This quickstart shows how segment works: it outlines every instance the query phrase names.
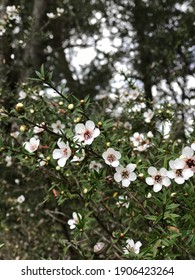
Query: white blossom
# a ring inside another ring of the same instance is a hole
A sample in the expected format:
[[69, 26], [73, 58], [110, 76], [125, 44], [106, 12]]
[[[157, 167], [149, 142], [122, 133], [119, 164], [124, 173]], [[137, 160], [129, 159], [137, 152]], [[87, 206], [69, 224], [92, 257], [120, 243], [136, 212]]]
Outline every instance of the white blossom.
[[69, 219], [68, 222], [69, 227], [70, 225], [70, 229], [75, 229], [76, 228], [76, 224], [77, 226], [82, 219], [82, 217], [80, 213], [73, 212], [72, 216], [73, 218], [74, 219]]
[[193, 176], [193, 171], [191, 169], [187, 168], [185, 168], [185, 161], [184, 161], [180, 158], [175, 159], [177, 160], [171, 160], [169, 163], [169, 165], [172, 170], [171, 170], [167, 172], [167, 176], [172, 179], [178, 184], [182, 184], [192, 176]]
[[95, 138], [99, 136], [100, 132], [101, 131], [97, 128], [95, 126], [94, 122], [90, 120], [86, 121], [85, 125], [82, 123], [78, 123], [75, 127], [75, 132], [74, 141], [78, 141], [79, 143], [83, 143], [85, 145], [89, 145], [93, 142]]
[[119, 160], [121, 157], [121, 155], [119, 151], [117, 151], [112, 148], [108, 148], [102, 155], [102, 156], [105, 161], [105, 163], [114, 167], [117, 167], [119, 164]]
[[117, 167], [116, 168], [116, 173], [114, 174], [114, 178], [116, 182], [121, 182], [123, 187], [128, 187], [131, 183], [131, 182], [136, 180], [137, 176], [133, 171], [134, 171], [136, 166], [137, 165], [129, 163], [125, 168], [121, 165]]
[[144, 113], [143, 115], [146, 123], [150, 123], [152, 118], [153, 118], [154, 114], [154, 113], [151, 109], [147, 109], [149, 110], [145, 112]]
[[24, 148], [30, 153], [35, 152], [37, 150], [40, 143], [40, 140], [35, 138], [36, 137], [32, 137], [29, 142], [25, 142], [24, 144]]
[[61, 138], [60, 138], [57, 143], [57, 144], [59, 148], [60, 149], [54, 149], [53, 153], [53, 157], [54, 159], [58, 159], [57, 164], [58, 162], [58, 166], [63, 167], [65, 166], [66, 162], [71, 155], [71, 150], [69, 146], [69, 142], [67, 140], [66, 144], [63, 142]]
[[167, 170], [165, 168], [161, 168], [159, 171], [154, 167], [149, 167], [148, 170], [149, 175], [151, 175], [151, 177], [147, 177], [146, 179], [146, 183], [149, 185], [153, 185], [153, 188], [154, 192], [159, 192], [162, 188], [163, 184], [166, 187], [168, 187], [171, 183], [170, 179], [167, 176]]
[[63, 125], [62, 122], [59, 120], [57, 120], [56, 123], [52, 123], [51, 126], [51, 128], [54, 130], [52, 131], [58, 134], [62, 134], [62, 131], [65, 127], [64, 123]]
[[21, 204], [25, 201], [25, 199], [24, 195], [20, 195], [17, 199], [17, 201], [20, 205]]
[[121, 195], [117, 198], [119, 199], [117, 203], [116, 201], [116, 205], [119, 207], [124, 207], [128, 208], [130, 204], [129, 202], [129, 198], [126, 196]]
[[89, 169], [95, 170], [95, 171], [99, 172], [99, 170], [103, 167], [101, 163], [95, 161], [91, 161], [89, 167]]
[[134, 252], [135, 254], [139, 254], [140, 250], [140, 248], [142, 245], [143, 244], [139, 241], [138, 241], [135, 243], [133, 239], [127, 239], [126, 241], [126, 245], [124, 249], [123, 250], [124, 254], [129, 254], [130, 252]]

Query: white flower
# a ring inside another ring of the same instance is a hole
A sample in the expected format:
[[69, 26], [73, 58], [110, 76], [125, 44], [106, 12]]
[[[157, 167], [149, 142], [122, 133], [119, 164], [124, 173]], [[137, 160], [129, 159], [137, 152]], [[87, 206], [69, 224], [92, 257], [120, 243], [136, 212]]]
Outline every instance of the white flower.
[[195, 171], [195, 159], [194, 150], [191, 148], [187, 146], [182, 150], [182, 155], [181, 157], [183, 161], [184, 161], [186, 165], [185, 164], [185, 168], [191, 169], [194, 173]]
[[95, 171], [99, 172], [99, 170], [103, 167], [102, 164], [95, 161], [91, 161], [89, 167], [89, 169], [95, 170]]
[[20, 204], [21, 204], [25, 201], [25, 197], [22, 195], [21, 195], [17, 198], [17, 202]]
[[54, 18], [55, 18], [55, 14], [53, 13], [46, 13], [47, 17], [51, 19]]
[[43, 166], [47, 164], [47, 161], [42, 153], [41, 155], [40, 153], [38, 161], [39, 165], [39, 166]]
[[56, 123], [52, 123], [51, 128], [52, 126], [53, 132], [54, 132], [58, 134], [62, 134], [62, 131], [65, 127], [64, 123], [63, 125], [62, 122], [59, 120], [57, 120]]
[[124, 128], [127, 129], [131, 130], [132, 128], [132, 126], [130, 122], [126, 121], [124, 124]]
[[10, 156], [6, 156], [5, 159], [6, 163], [7, 162], [6, 166], [8, 167], [12, 165], [12, 157]]
[[188, 168], [184, 169], [186, 164], [185, 163], [181, 158], [177, 158], [176, 160], [171, 160], [169, 163], [169, 165], [172, 170], [171, 170], [167, 172], [167, 176], [172, 179], [174, 179], [175, 182], [179, 184], [182, 184], [192, 176], [193, 176], [193, 172], [192, 170]]
[[[80, 162], [84, 160], [85, 156], [85, 151], [83, 148], [81, 151], [82, 154], [80, 154], [80, 150], [78, 150], [74, 153], [76, 154], [74, 155], [72, 160], [70, 161], [73, 162]], [[79, 153], [79, 156], [75, 155]]]
[[79, 213], [73, 212], [72, 216], [73, 218], [74, 219], [69, 219], [68, 222], [69, 227], [70, 225], [70, 229], [75, 229], [77, 224], [79, 224], [79, 223], [82, 218], [81, 214]]
[[154, 113], [151, 109], [147, 109], [149, 110], [145, 112], [144, 113], [143, 115], [146, 123], [150, 123], [152, 118], [153, 118], [154, 114]]
[[74, 141], [83, 142], [83, 144], [88, 145], [90, 145], [96, 137], [98, 137], [100, 133], [100, 131], [99, 129], [95, 127], [95, 125], [93, 121], [87, 120], [89, 121], [86, 121], [85, 125], [82, 123], [78, 123], [75, 127], [75, 132]]
[[191, 145], [191, 150], [192, 148], [195, 152], [195, 143], [194, 141]]
[[119, 201], [115, 204], [119, 207], [123, 207], [121, 206], [128, 208], [130, 204], [128, 201], [130, 199], [126, 196], [121, 195], [118, 197]]
[[114, 174], [114, 178], [116, 182], [122, 182], [122, 186], [124, 187], [128, 187], [130, 185], [131, 181], [135, 181], [137, 177], [136, 175], [133, 171], [135, 170], [136, 165], [131, 163], [127, 165], [125, 169], [122, 165], [117, 167], [116, 168], [116, 173]]
[[68, 158], [71, 156], [71, 149], [70, 149], [68, 141], [67, 140], [66, 144], [63, 142], [61, 138], [60, 138], [57, 143], [57, 144], [59, 148], [60, 149], [54, 149], [53, 153], [53, 157], [54, 159], [58, 159], [58, 164], [60, 167], [64, 167]]
[[32, 137], [29, 142], [25, 142], [24, 144], [24, 148], [29, 152], [31, 153], [36, 151], [37, 150], [40, 143], [40, 140], [33, 137]]
[[[143, 133], [141, 133], [135, 132], [131, 138], [130, 136], [130, 141], [132, 141], [134, 146], [134, 150], [143, 151], [144, 151], [148, 148], [149, 148], [151, 144], [150, 145], [150, 140], [145, 137]], [[149, 135], [150, 137], [150, 134]]]
[[19, 92], [19, 96], [18, 100], [22, 100], [26, 98], [27, 94], [22, 90]]
[[12, 137], [16, 139], [17, 139], [20, 133], [19, 131], [14, 131], [16, 132], [11, 132], [10, 135]]
[[44, 129], [45, 124], [43, 121], [41, 124], [38, 124], [34, 127], [33, 132], [36, 134], [40, 133], [45, 130]]
[[140, 248], [142, 245], [143, 244], [139, 241], [138, 241], [135, 243], [133, 239], [127, 239], [126, 241], [126, 245], [124, 249], [123, 250], [124, 254], [129, 254], [130, 252], [134, 252], [135, 254], [139, 254], [140, 250]]
[[163, 185], [167, 187], [171, 184], [171, 182], [169, 178], [167, 176], [167, 170], [165, 168], [161, 168], [159, 171], [154, 167], [149, 167], [148, 170], [149, 175], [151, 175], [151, 177], [147, 177], [146, 179], [146, 183], [149, 185], [153, 185], [153, 188], [154, 192], [159, 192], [162, 188]]
[[119, 164], [119, 160], [121, 157], [121, 155], [119, 151], [117, 151], [112, 148], [108, 148], [102, 155], [102, 156], [105, 161], [105, 163], [114, 167], [117, 167]]

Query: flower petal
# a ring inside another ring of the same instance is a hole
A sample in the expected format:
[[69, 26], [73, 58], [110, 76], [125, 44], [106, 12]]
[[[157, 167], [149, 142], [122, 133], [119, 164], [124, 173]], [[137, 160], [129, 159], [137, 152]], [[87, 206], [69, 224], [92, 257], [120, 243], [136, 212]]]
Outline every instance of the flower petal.
[[148, 185], [154, 185], [155, 180], [151, 177], [147, 177], [145, 180]]
[[66, 163], [67, 159], [67, 157], [63, 157], [58, 160], [58, 164], [60, 167], [64, 167]]
[[89, 130], [94, 130], [95, 129], [95, 125], [93, 121], [89, 120], [87, 122], [86, 120], [85, 127]]
[[157, 171], [158, 170], [154, 167], [149, 167], [148, 170], [149, 175], [153, 176], [156, 175]]
[[157, 183], [153, 185], [155, 186], [153, 188], [154, 192], [158, 192], [162, 189], [162, 185], [158, 183]]

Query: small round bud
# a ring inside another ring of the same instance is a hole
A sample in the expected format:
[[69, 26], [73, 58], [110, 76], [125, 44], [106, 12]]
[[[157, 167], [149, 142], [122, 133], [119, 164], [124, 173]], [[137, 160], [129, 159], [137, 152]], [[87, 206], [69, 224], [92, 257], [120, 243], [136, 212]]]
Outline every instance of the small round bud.
[[124, 233], [120, 233], [120, 237], [122, 238], [126, 235]]
[[17, 103], [15, 107], [16, 111], [19, 112], [19, 113], [24, 111], [24, 104], [22, 103]]
[[87, 188], [84, 188], [83, 193], [86, 194], [87, 194], [88, 190]]
[[56, 166], [56, 170], [59, 171], [61, 169], [60, 166]]
[[28, 131], [28, 127], [25, 125], [21, 125], [19, 130], [22, 132]]
[[146, 197], [147, 198], [151, 198], [152, 196], [153, 195], [149, 192]]
[[102, 126], [102, 122], [100, 120], [98, 123], [99, 128], [100, 127]]
[[160, 114], [162, 113], [162, 110], [159, 109], [157, 112]]
[[46, 156], [46, 160], [49, 161], [50, 159], [49, 155], [47, 158]]
[[63, 104], [62, 100], [61, 102], [60, 100], [59, 105], [62, 106]]
[[86, 102], [83, 100], [84, 99], [80, 100], [80, 104], [82, 105]]
[[97, 254], [103, 253], [102, 252], [105, 248], [105, 243], [103, 242], [98, 242], [94, 245], [93, 250], [93, 252]]
[[63, 195], [64, 193], [64, 191], [61, 191], [60, 194]]
[[144, 174], [142, 173], [141, 173], [137, 176], [142, 179], [143, 177], [144, 179]]
[[113, 197], [114, 198], [116, 198], [118, 196], [118, 192], [114, 192]]
[[107, 147], [110, 147], [110, 144], [112, 143], [108, 142], [106, 144]]
[[74, 106], [74, 104], [69, 104], [68, 107], [69, 110], [73, 110]]
[[34, 112], [34, 109], [30, 109], [30, 113], [33, 114], [34, 114], [35, 110]]

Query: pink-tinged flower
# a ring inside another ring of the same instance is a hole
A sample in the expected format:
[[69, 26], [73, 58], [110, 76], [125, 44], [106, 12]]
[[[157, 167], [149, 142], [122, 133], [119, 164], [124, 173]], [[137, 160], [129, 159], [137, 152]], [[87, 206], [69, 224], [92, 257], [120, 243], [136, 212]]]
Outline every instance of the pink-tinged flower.
[[102, 155], [102, 156], [105, 161], [105, 163], [114, 167], [117, 167], [119, 164], [119, 160], [121, 157], [121, 155], [119, 151], [117, 151], [112, 148], [108, 148]]
[[33, 132], [36, 134], [43, 132], [44, 130], [45, 123], [44, 122], [40, 124], [38, 124], [34, 127]]
[[151, 175], [151, 177], [147, 177], [146, 179], [146, 183], [149, 185], [153, 185], [153, 188], [154, 192], [159, 192], [162, 188], [163, 184], [166, 187], [168, 187], [171, 183], [170, 179], [167, 176], [167, 170], [165, 168], [161, 168], [159, 171], [154, 167], [149, 167], [148, 170], [149, 175]]
[[78, 123], [75, 127], [75, 132], [74, 141], [77, 141], [81, 143], [81, 142], [86, 145], [90, 145], [96, 137], [98, 137], [100, 133], [100, 131], [99, 129], [95, 127], [95, 125], [93, 121], [87, 120], [89, 121], [86, 121], [85, 125], [82, 123]]
[[145, 112], [144, 113], [143, 115], [146, 123], [150, 123], [152, 118], [153, 118], [154, 114], [154, 113], [151, 109], [147, 109], [149, 110]]
[[25, 142], [24, 144], [24, 148], [30, 153], [35, 152], [37, 150], [40, 143], [40, 140], [35, 138], [36, 137], [32, 137], [29, 142]]
[[130, 141], [132, 141], [134, 148], [134, 150], [140, 151], [140, 152], [144, 151], [150, 147], [151, 145], [150, 140], [146, 138], [144, 134], [142, 133], [135, 132], [131, 138], [130, 136]]
[[89, 169], [95, 170], [95, 171], [99, 172], [99, 170], [103, 167], [102, 164], [95, 161], [91, 161], [89, 167]]
[[138, 241], [135, 243], [133, 239], [127, 239], [126, 241], [126, 245], [124, 249], [123, 250], [124, 254], [130, 254], [128, 253], [132, 252], [136, 254], [139, 254], [140, 250], [140, 248], [142, 245], [143, 244], [139, 241]]
[[63, 125], [62, 122], [59, 120], [57, 120], [56, 123], [52, 123], [51, 128], [54, 130], [52, 131], [58, 134], [62, 134], [62, 131], [65, 127], [64, 123]]
[[82, 219], [82, 217], [80, 213], [73, 212], [72, 216], [73, 218], [74, 219], [69, 219], [68, 222], [69, 227], [70, 225], [70, 229], [75, 229], [76, 228], [76, 224], [77, 226]]
[[175, 159], [177, 160], [171, 160], [169, 163], [169, 165], [172, 170], [171, 170], [167, 172], [167, 176], [172, 179], [178, 184], [182, 184], [192, 176], [193, 176], [193, 171], [191, 169], [187, 168], [185, 168], [186, 163], [180, 158]]
[[128, 187], [130, 185], [131, 181], [135, 181], [137, 177], [137, 175], [133, 172], [135, 169], [136, 166], [137, 165], [129, 163], [125, 168], [121, 165], [121, 166], [116, 167], [116, 173], [114, 174], [114, 178], [116, 182], [122, 182], [122, 186], [124, 187]]
[[191, 148], [187, 146], [182, 150], [181, 160], [182, 159], [185, 163], [185, 168], [191, 169], [193, 172], [194, 174], [195, 172], [195, 159], [194, 150]]
[[71, 155], [71, 149], [70, 149], [68, 141], [67, 140], [66, 144], [63, 142], [61, 138], [60, 138], [57, 143], [57, 144], [59, 148], [60, 149], [54, 149], [53, 153], [53, 157], [54, 159], [58, 159], [57, 164], [58, 162], [58, 166], [63, 167], [65, 166], [66, 162]]

